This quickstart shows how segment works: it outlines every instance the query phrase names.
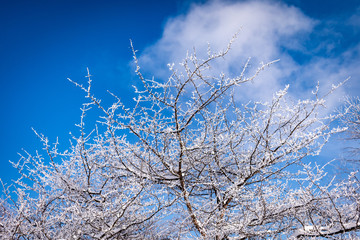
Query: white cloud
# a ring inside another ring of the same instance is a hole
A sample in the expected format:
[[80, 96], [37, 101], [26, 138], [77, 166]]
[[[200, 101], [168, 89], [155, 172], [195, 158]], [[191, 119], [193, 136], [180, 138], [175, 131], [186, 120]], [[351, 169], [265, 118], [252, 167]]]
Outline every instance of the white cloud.
[[[356, 54], [351, 50], [332, 58], [325, 58], [320, 55], [316, 57], [317, 51], [310, 52], [316, 48], [307, 48], [305, 42], [310, 42], [318, 22], [305, 15], [297, 8], [272, 1], [254, 1], [232, 2], [213, 1], [200, 5], [194, 5], [186, 14], [170, 18], [164, 28], [162, 37], [153, 45], [144, 50], [140, 58], [140, 62], [145, 72], [151, 72], [155, 77], [164, 78], [169, 74], [165, 66], [170, 62], [180, 63], [185, 57], [187, 50], [192, 51], [193, 46], [200, 56], [206, 54], [207, 44], [209, 43], [214, 51], [224, 49], [233, 35], [240, 29], [237, 39], [233, 45], [230, 53], [221, 64], [219, 71], [232, 74], [234, 70], [240, 73], [243, 65], [250, 56], [252, 58], [251, 67], [257, 68], [260, 62], [268, 62], [279, 58], [280, 61], [264, 71], [256, 80], [240, 90], [238, 95], [239, 99], [268, 99], [276, 91], [283, 88], [286, 84], [290, 83], [292, 94], [297, 97], [305, 97], [310, 92], [309, 88], [314, 87], [319, 80], [322, 89], [328, 90], [333, 83], [338, 83], [351, 74], [359, 75], [359, 71], [352, 60], [359, 59], [359, 46], [355, 46]], [[306, 54], [309, 60], [301, 64], [297, 62], [295, 58], [296, 54]], [[331, 102], [345, 94], [345, 88], [333, 95]], [[353, 89], [360, 89], [356, 75], [352, 81]], [[318, 43], [319, 47], [325, 43]]]

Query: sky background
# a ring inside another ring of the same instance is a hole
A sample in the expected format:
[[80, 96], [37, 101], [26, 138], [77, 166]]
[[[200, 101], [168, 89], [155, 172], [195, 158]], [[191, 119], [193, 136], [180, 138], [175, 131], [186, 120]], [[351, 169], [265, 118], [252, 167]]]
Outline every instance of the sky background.
[[[112, 100], [105, 91], [109, 89], [131, 105], [132, 85], [138, 83], [131, 64], [132, 56], [129, 42], [130, 38], [138, 52], [142, 69], [148, 78], [166, 79], [168, 72], [165, 64], [182, 61], [188, 51], [195, 47], [199, 55], [205, 54], [208, 42], [215, 52], [224, 48], [235, 33], [239, 33], [230, 53], [218, 69], [231, 75], [239, 72], [247, 58], [252, 57], [249, 72], [261, 63], [279, 59], [281, 60], [264, 71], [254, 83], [250, 83], [238, 95], [238, 101], [269, 99], [275, 91], [282, 89], [286, 84], [290, 84], [290, 95], [296, 98], [306, 98], [318, 81], [323, 92], [328, 91], [332, 85], [351, 77], [350, 81], [328, 99], [329, 111], [338, 105], [341, 98], [346, 95], [358, 96], [360, 92], [360, 2], [356, 0], [339, 1], [335, 0], [205, 1], [176, 0], [156, 1], [123, 1], [63, 0], [39, 1], [0, 0], [0, 105], [1, 109], [0, 128], [0, 178], [7, 182], [18, 176], [8, 160], [17, 161], [23, 149], [31, 153], [42, 147], [31, 128], [45, 134], [53, 142], [59, 136], [60, 148], [66, 149], [70, 137], [69, 132], [77, 134], [75, 124], [80, 121], [80, 107], [85, 100], [82, 92], [66, 79], [70, 78], [80, 83], [85, 83], [86, 68], [91, 69], [94, 93], [110, 105]], [[338, 150], [326, 149], [331, 155]]]

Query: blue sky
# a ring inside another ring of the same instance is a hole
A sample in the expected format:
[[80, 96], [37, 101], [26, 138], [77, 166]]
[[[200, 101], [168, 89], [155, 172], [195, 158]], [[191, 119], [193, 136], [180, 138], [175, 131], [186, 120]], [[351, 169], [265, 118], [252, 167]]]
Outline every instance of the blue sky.
[[93, 76], [95, 93], [110, 104], [111, 98], [105, 94], [107, 89], [113, 91], [126, 102], [131, 98], [131, 85], [137, 82], [130, 64], [132, 57], [129, 45], [129, 38], [133, 41], [135, 48], [139, 50], [141, 64], [148, 77], [166, 78], [166, 63], [179, 61], [185, 56], [186, 50], [195, 46], [201, 54], [208, 41], [215, 50], [223, 48], [234, 33], [240, 29], [239, 35], [231, 53], [227, 58], [228, 63], [221, 67], [230, 74], [240, 66], [248, 57], [252, 57], [252, 64], [256, 67], [260, 61], [269, 61], [280, 58], [280, 62], [260, 76], [258, 81], [251, 85], [244, 94], [239, 94], [239, 99], [268, 97], [288, 83], [292, 86], [292, 94], [296, 97], [306, 97], [311, 87], [319, 81], [324, 89], [351, 76], [351, 81], [328, 101], [334, 107], [343, 95], [360, 95], [360, 41], [360, 2], [356, 0], [338, 1], [334, 0], [240, 1], [182, 1], [178, 0], [156, 1], [107, 1], [57, 0], [47, 1], [33, 0], [29, 1], [3, 0], [0, 3], [0, 67], [1, 73], [0, 102], [1, 106], [0, 133], [1, 162], [0, 177], [6, 181], [18, 176], [8, 161], [17, 161], [22, 148], [32, 153], [42, 147], [30, 127], [48, 136], [51, 141], [55, 141], [57, 136], [64, 149], [68, 146], [69, 132], [77, 133], [75, 125], [80, 119], [80, 108], [84, 100], [83, 93], [69, 82], [67, 77], [79, 82], [85, 82], [86, 67], [89, 67]]

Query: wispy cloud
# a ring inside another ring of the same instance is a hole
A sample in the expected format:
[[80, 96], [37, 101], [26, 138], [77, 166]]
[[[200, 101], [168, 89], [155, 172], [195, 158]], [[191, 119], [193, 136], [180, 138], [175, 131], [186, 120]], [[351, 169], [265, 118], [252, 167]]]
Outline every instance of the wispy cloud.
[[355, 27], [357, 27], [357, 31], [360, 31], [359, 26], [360, 28], [360, 5], [353, 14], [349, 17], [348, 22], [351, 25]]
[[[285, 4], [272, 1], [254, 1], [232, 2], [211, 1], [205, 4], [193, 5], [186, 14], [170, 18], [164, 28], [163, 35], [156, 43], [144, 50], [140, 59], [140, 63], [145, 71], [159, 78], [165, 78], [169, 73], [166, 69], [166, 64], [170, 62], [178, 63], [184, 59], [188, 50], [192, 52], [194, 46], [198, 56], [205, 56], [209, 42], [214, 51], [224, 49], [234, 33], [239, 32], [238, 37], [233, 45], [230, 53], [221, 64], [219, 71], [231, 74], [241, 71], [243, 65], [250, 56], [251, 58], [251, 68], [257, 68], [260, 62], [267, 62], [277, 59], [281, 60], [263, 72], [256, 81], [239, 90], [239, 100], [250, 98], [256, 100], [270, 98], [275, 91], [283, 88], [286, 84], [290, 84], [292, 93], [295, 97], [306, 97], [310, 92], [309, 88], [314, 87], [319, 81], [323, 91], [328, 91], [333, 83], [337, 83], [352, 75], [353, 77], [347, 87], [337, 91], [329, 102], [335, 104], [336, 100], [347, 93], [354, 94], [360, 90], [358, 65], [360, 57], [360, 44], [355, 44], [342, 52], [332, 53], [336, 47], [336, 41], [342, 37], [340, 33], [336, 32], [320, 21], [307, 16], [299, 9]], [[344, 22], [357, 22], [355, 14]]]

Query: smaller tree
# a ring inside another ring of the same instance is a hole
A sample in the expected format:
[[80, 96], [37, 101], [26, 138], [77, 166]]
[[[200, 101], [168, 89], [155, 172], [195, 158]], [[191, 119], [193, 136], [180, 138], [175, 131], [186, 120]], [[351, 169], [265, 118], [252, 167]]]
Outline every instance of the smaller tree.
[[346, 132], [347, 138], [345, 139], [349, 141], [351, 146], [347, 148], [348, 158], [347, 160], [351, 161], [351, 162], [359, 164], [360, 162], [360, 146], [359, 148], [360, 140], [360, 101], [359, 97], [355, 97], [353, 98], [347, 98], [345, 102], [345, 106], [343, 111], [347, 113], [343, 116], [342, 120], [344, 125], [348, 127], [348, 129]]

